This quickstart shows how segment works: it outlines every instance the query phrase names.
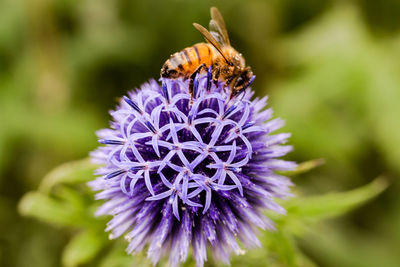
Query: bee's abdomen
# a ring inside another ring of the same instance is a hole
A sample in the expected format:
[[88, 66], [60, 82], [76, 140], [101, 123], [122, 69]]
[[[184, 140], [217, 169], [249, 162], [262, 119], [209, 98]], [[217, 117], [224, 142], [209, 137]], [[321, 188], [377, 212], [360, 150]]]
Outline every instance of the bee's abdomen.
[[173, 54], [164, 64], [161, 70], [161, 76], [163, 77], [170, 78], [187, 77], [191, 75], [197, 68], [199, 66], [204, 63], [208, 66], [212, 65], [213, 54], [213, 50], [209, 46], [209, 44], [200, 43], [190, 47], [186, 48], [179, 52]]

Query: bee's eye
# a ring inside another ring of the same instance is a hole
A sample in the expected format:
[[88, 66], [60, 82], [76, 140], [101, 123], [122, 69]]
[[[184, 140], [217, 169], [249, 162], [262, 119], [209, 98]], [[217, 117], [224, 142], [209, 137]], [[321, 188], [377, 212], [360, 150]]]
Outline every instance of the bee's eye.
[[244, 79], [241, 77], [240, 77], [237, 79], [236, 86], [239, 86], [243, 84], [244, 83]]

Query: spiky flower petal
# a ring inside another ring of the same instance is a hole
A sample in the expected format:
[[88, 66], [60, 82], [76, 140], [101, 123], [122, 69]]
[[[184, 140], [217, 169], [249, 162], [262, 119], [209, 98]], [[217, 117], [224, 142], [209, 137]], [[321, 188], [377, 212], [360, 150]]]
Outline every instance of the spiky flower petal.
[[213, 256], [227, 264], [231, 253], [242, 254], [243, 250], [238, 243], [238, 238], [245, 247], [261, 246], [256, 236], [257, 228], [273, 230], [273, 223], [261, 213], [266, 209], [281, 213], [286, 212], [273, 199], [288, 197], [291, 183], [286, 177], [276, 174], [275, 170], [290, 170], [296, 167], [294, 163], [278, 159], [290, 151], [292, 147], [284, 145], [290, 134], [270, 134], [284, 125], [281, 119], [271, 119], [272, 109], [265, 109], [267, 98], [251, 100], [253, 93], [249, 88], [241, 95], [231, 99], [229, 91], [221, 84], [211, 84], [210, 75], [202, 75], [195, 80], [193, 97], [188, 92], [189, 81], [163, 79], [161, 87], [154, 79], [124, 98], [112, 115], [111, 129], [103, 129], [98, 132], [102, 146], [92, 153], [92, 160], [103, 165], [97, 172], [98, 178], [89, 184], [97, 192], [96, 199], [106, 199], [96, 215], [112, 215], [113, 219], [108, 223], [106, 230], [111, 231], [110, 238], [116, 238], [124, 234], [129, 243], [127, 253], [135, 253], [148, 246], [147, 253], [155, 265], [163, 255], [169, 255], [170, 266], [176, 266], [185, 261], [191, 246], [198, 266], [202, 266], [207, 259], [206, 246], [212, 247]]

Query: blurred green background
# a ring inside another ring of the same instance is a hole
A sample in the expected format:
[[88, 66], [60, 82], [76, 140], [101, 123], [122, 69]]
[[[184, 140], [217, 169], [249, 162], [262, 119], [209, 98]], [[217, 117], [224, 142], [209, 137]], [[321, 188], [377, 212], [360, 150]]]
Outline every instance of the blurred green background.
[[310, 173], [295, 179], [300, 194], [321, 194], [325, 192], [346, 190], [366, 184], [382, 173], [391, 180], [391, 186], [377, 199], [341, 218], [318, 225], [315, 234], [308, 234], [299, 240], [300, 248], [320, 266], [400, 266], [400, 175], [400, 0], [378, 1], [369, 0], [347, 1], [288, 0], [214, 1], [152, 0], [146, 1], [112, 0], [28, 0], [24, 1], [2, 0], [0, 5], [0, 266], [59, 266], [62, 249], [69, 239], [70, 231], [20, 216], [16, 209], [19, 199], [28, 191], [35, 190], [43, 177], [49, 170], [63, 162], [83, 158], [98, 145], [94, 131], [108, 126], [108, 112], [116, 103], [117, 98], [152, 77], [157, 78], [161, 66], [170, 54], [202, 40], [201, 36], [192, 26], [192, 21], [208, 26], [210, 6], [218, 6], [225, 18], [233, 46], [244, 55], [257, 76], [253, 87], [259, 95], [270, 94], [270, 104], [275, 110], [275, 114], [286, 120], [285, 131], [292, 132], [291, 142], [296, 150], [288, 157], [299, 162], [315, 158], [324, 158], [327, 164]]

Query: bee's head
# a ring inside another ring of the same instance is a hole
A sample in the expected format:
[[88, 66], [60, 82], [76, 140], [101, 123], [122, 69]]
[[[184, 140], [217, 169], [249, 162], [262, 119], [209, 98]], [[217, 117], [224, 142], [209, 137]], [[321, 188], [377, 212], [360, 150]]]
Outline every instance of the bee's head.
[[252, 79], [253, 73], [250, 66], [246, 66], [245, 61], [245, 60], [242, 54], [235, 51], [234, 49], [235, 52], [230, 58], [232, 65], [234, 69], [234, 75], [238, 77], [235, 84], [235, 88], [245, 84]]
[[231, 89], [231, 97], [235, 97], [247, 88], [253, 81], [255, 77], [252, 71], [250, 66], [246, 66], [244, 58], [242, 54], [237, 52], [236, 50], [230, 47], [225, 50], [225, 53], [229, 59], [227, 67], [225, 68], [226, 72], [232, 78], [228, 81]]
[[[250, 81], [250, 80], [253, 79], [253, 75], [254, 76], [250, 66], [246, 66], [248, 67], [243, 68], [240, 76], [242, 78], [243, 82], [243, 84], [245, 84]], [[239, 82], [240, 81], [236, 82], [239, 83]]]
[[236, 81], [235, 87], [247, 86], [249, 85], [245, 85], [252, 80], [253, 76], [254, 76], [250, 66], [247, 66], [247, 67], [239, 69], [238, 72], [238, 78]]
[[250, 66], [246, 66], [248, 67], [241, 68], [237, 68], [236, 74], [237, 78], [232, 85], [232, 93], [231, 97], [233, 97], [239, 94], [248, 88], [249, 85], [254, 81], [255, 77], [255, 76], [252, 71]]
[[242, 54], [237, 52], [235, 49], [231, 48], [229, 49], [230, 54], [228, 56], [232, 66], [238, 69], [244, 69], [245, 67], [245, 60]]

